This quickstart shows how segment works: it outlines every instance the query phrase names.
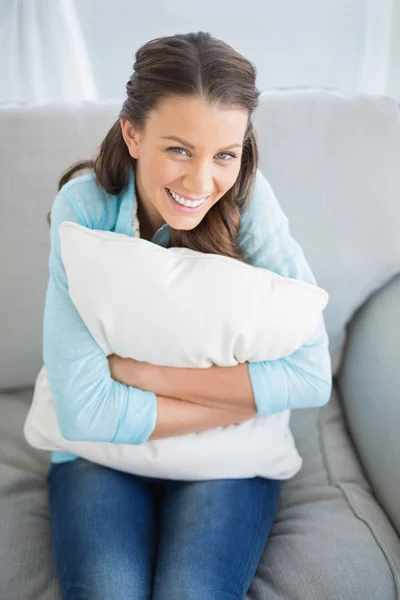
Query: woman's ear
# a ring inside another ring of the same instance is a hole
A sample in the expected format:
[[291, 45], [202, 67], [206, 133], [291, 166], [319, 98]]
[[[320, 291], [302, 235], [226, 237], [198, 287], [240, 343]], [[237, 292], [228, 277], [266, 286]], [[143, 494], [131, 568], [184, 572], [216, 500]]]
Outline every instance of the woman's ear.
[[140, 136], [133, 125], [126, 119], [120, 119], [121, 130], [123, 138], [128, 148], [130, 155], [135, 159], [139, 158], [139, 146]]

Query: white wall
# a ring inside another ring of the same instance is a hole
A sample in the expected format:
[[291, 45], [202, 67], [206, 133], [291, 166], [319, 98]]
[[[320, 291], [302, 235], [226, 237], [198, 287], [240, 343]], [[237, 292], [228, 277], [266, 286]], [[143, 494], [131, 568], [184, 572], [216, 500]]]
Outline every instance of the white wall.
[[[395, 79], [395, 69], [386, 65], [385, 60], [400, 54], [400, 40], [393, 42], [390, 36], [392, 32], [391, 14], [392, 2], [399, 4], [400, 0], [233, 0], [227, 2], [176, 0], [74, 0], [94, 72], [100, 98], [122, 98], [125, 94], [125, 85], [131, 74], [134, 61], [134, 53], [141, 44], [156, 37], [201, 30], [207, 31], [229, 43], [253, 62], [258, 70], [258, 87], [263, 90], [271, 87], [311, 85], [333, 87], [347, 92], [368, 91], [375, 93], [387, 93], [389, 73]], [[391, 81], [390, 88], [400, 94], [399, 84]], [[400, 18], [398, 8], [397, 23]]]
[[226, 41], [255, 64], [258, 74], [258, 87], [262, 89], [297, 86], [331, 87], [350, 93], [362, 92], [391, 95], [400, 101], [400, 0], [229, 0], [223, 3], [212, 0], [76, 0], [0, 0], [0, 102], [31, 102], [76, 101], [96, 99], [125, 98], [125, 84], [132, 74], [135, 52], [143, 43], [160, 36], [203, 30]]

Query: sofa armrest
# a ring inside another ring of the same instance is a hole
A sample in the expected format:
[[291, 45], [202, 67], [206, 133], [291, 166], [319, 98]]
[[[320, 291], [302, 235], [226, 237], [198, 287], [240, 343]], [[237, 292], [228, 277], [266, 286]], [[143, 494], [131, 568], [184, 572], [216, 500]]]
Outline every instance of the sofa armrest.
[[337, 375], [337, 381], [349, 430], [366, 473], [376, 496], [400, 535], [400, 478], [399, 474], [400, 460], [400, 276], [396, 276], [387, 285], [372, 296], [355, 314], [348, 327], [348, 335], [341, 368]]

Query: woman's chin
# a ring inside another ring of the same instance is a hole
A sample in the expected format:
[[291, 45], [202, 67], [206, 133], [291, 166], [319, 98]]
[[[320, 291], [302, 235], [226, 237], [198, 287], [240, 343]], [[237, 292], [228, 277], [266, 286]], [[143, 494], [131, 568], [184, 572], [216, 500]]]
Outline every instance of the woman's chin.
[[172, 229], [176, 230], [189, 231], [194, 229], [201, 221], [204, 215], [200, 214], [189, 216], [191, 215], [173, 215], [169, 214], [164, 216], [165, 221]]
[[190, 220], [186, 219], [181, 219], [171, 219], [168, 224], [169, 224], [172, 229], [179, 231], [188, 231], [192, 230], [199, 224], [200, 220], [199, 220], [195, 222], [187, 222]]

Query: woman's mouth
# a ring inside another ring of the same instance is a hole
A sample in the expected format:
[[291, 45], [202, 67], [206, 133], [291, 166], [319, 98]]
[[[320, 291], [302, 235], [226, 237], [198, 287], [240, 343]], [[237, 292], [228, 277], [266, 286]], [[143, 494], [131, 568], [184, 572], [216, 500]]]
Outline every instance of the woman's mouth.
[[165, 188], [168, 197], [174, 208], [180, 212], [188, 213], [192, 213], [199, 212], [205, 202], [208, 198], [204, 198], [200, 200], [196, 201], [189, 200], [179, 195], [175, 192], [169, 188]]

